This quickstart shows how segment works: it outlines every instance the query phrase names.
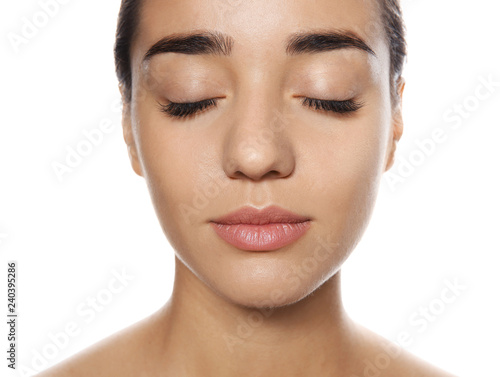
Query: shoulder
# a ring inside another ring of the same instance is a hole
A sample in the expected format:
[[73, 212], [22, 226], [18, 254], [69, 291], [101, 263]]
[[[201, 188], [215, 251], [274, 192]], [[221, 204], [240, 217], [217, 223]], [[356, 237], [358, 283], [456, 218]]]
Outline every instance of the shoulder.
[[388, 340], [366, 328], [360, 325], [356, 325], [360, 334], [358, 338], [361, 343], [362, 352], [362, 356], [356, 368], [362, 376], [373, 376], [396, 377], [458, 377], [437, 367], [414, 355], [397, 344]]
[[118, 376], [123, 377], [140, 375], [133, 368], [134, 365], [145, 365], [141, 362], [144, 355], [144, 345], [147, 344], [150, 331], [151, 316], [141, 320], [122, 330], [105, 338], [89, 347], [36, 375], [35, 377], [83, 377]]

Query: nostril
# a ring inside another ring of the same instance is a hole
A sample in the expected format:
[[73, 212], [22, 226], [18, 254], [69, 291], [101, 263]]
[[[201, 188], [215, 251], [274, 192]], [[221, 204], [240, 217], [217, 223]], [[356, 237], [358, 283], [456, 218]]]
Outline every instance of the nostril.
[[276, 170], [272, 170], [268, 172], [261, 178], [265, 178], [269, 176], [271, 177], [276, 176], [278, 177], [281, 176], [281, 173]]

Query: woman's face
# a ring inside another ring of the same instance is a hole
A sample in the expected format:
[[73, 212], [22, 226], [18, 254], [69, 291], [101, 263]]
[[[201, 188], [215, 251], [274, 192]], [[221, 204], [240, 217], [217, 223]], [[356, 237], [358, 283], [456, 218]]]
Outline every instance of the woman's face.
[[[376, 1], [362, 0], [213, 0], [143, 0], [139, 29], [131, 49], [133, 86], [131, 105], [124, 110], [124, 132], [134, 170], [146, 179], [160, 223], [178, 258], [202, 281], [215, 292], [231, 302], [254, 307], [279, 306], [297, 301], [309, 294], [337, 272], [359, 240], [370, 218], [381, 176], [391, 164], [395, 144], [401, 133], [400, 110], [391, 108], [389, 75], [390, 57]], [[276, 205], [311, 219], [308, 231], [294, 243], [273, 251], [246, 251], [229, 244], [217, 235], [210, 223], [214, 219], [247, 205], [259, 208]], [[173, 34], [187, 34], [195, 32], [217, 33], [226, 37], [219, 53], [213, 48], [202, 53], [200, 40], [188, 53], [161, 52], [161, 48], [150, 50], [159, 41]], [[371, 50], [327, 40], [286, 49], [295, 34], [340, 32], [358, 36]], [[162, 111], [161, 105], [201, 101], [214, 98], [216, 104], [186, 118], [177, 118]], [[304, 97], [324, 100], [353, 101], [361, 107], [355, 111], [340, 113], [304, 105]]]

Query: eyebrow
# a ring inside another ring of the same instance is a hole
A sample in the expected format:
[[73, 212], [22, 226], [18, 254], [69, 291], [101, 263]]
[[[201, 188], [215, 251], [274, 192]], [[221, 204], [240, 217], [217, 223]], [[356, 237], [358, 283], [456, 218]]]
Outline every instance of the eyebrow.
[[[174, 34], [163, 38], [154, 44], [147, 52], [144, 57], [144, 61], [151, 59], [153, 56], [164, 53], [176, 53], [192, 55], [218, 55], [231, 56], [234, 38], [220, 32], [212, 31], [205, 32], [187, 33]], [[326, 30], [322, 31], [293, 33], [287, 40], [285, 46], [285, 53], [290, 56], [302, 54], [314, 54], [338, 49], [349, 48], [355, 48], [376, 56], [375, 52], [361, 38], [351, 31], [337, 30]]]

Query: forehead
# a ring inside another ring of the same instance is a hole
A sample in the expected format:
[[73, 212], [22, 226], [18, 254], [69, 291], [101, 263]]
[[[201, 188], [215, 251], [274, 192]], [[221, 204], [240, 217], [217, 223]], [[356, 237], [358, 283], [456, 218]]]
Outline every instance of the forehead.
[[282, 49], [284, 54], [284, 43], [292, 32], [314, 29], [329, 29], [333, 28], [352, 32], [361, 38], [374, 50], [383, 49], [385, 40], [380, 18], [379, 1], [375, 0], [209, 0], [142, 0], [139, 25], [133, 47], [143, 53], [156, 42], [167, 35], [194, 30], [215, 30], [231, 36], [236, 40], [235, 53], [239, 50], [248, 52], [265, 54], [271, 51], [275, 53]]

